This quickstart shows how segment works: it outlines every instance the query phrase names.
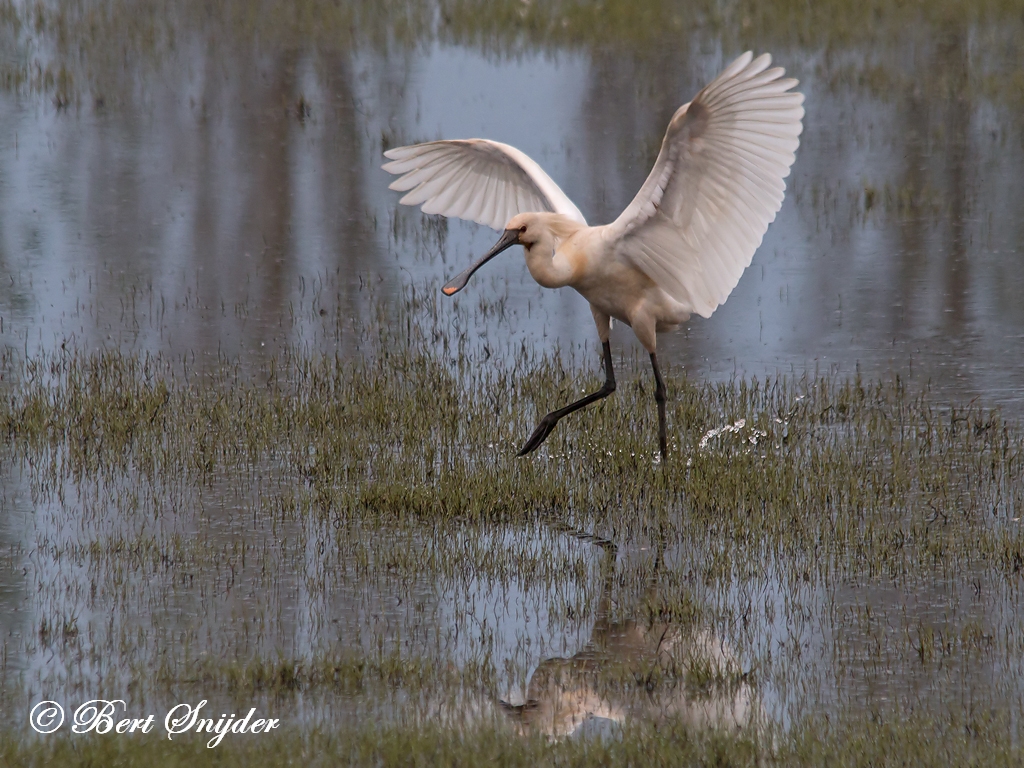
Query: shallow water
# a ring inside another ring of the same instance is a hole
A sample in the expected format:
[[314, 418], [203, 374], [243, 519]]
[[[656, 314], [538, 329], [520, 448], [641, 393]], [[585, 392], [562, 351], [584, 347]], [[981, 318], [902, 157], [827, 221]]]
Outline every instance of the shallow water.
[[[471, 223], [430, 221], [414, 210], [400, 210], [380, 166], [382, 145], [445, 137], [487, 136], [515, 144], [539, 161], [594, 223], [612, 220], [639, 188], [657, 148], [667, 116], [740, 49], [724, 50], [697, 29], [683, 46], [655, 38], [638, 51], [612, 46], [522, 47], [513, 59], [478, 47], [429, 42], [417, 47], [359, 45], [350, 51], [213, 43], [215, 32], [191, 29], [187, 15], [162, 22], [179, 35], [171, 52], [135, 55], [131, 87], [108, 92], [102, 73], [79, 82], [67, 107], [55, 106], [62, 94], [25, 87], [3, 91], [0, 142], [0, 260], [9, 276], [0, 292], [3, 343], [20, 350], [117, 344], [130, 349], [259, 356], [293, 341], [335, 352], [333, 334], [318, 333], [317, 310], [358, 317], [367, 291], [396, 296], [401, 285], [430, 290], [491, 244], [494, 234]], [[663, 358], [683, 365], [692, 375], [711, 378], [818, 369], [879, 375], [898, 370], [966, 399], [979, 395], [1019, 413], [1024, 338], [1018, 182], [1024, 154], [1014, 95], [976, 93], [978, 83], [1014, 85], [1015, 54], [998, 46], [1009, 32], [989, 23], [918, 34], [910, 51], [864, 45], [841, 51], [773, 46], [776, 60], [801, 80], [807, 103], [806, 127], [784, 206], [735, 292], [711, 320], [696, 318], [682, 331], [662, 337]], [[467, 332], [495, 349], [588, 347], [591, 359], [598, 356], [585, 301], [571, 290], [551, 292], [535, 286], [518, 255], [511, 253], [478, 277], [462, 302], [501, 301], [501, 316], [476, 318]], [[32, 64], [67, 63], [37, 42]], [[621, 329], [615, 343], [634, 347], [629, 329]]]
[[[782, 209], [734, 293], [714, 315], [660, 338], [660, 357], [698, 381], [809, 373], [903, 380], [931, 390], [936, 402], [976, 400], [1017, 420], [1024, 414], [1024, 247], [1019, 183], [1024, 171], [1019, 13], [954, 14], [911, 28], [895, 10], [879, 16], [880, 33], [829, 28], [810, 38], [719, 11], [617, 30], [576, 20], [503, 32], [511, 22], [453, 6], [411, 8], [434, 22], [404, 24], [369, 13], [353, 26], [325, 16], [322, 25], [287, 13], [280, 30], [232, 6], [207, 24], [188, 2], [162, 13], [141, 5], [136, 21], [115, 21], [120, 4], [87, 4], [65, 13], [12, 4], [0, 27], [5, 46], [0, 97], [0, 343], [11, 361], [110, 349], [180, 361], [181, 371], [232, 372], [240, 382], [271, 379], [280, 359], [303, 354], [352, 360], [381, 352], [374, 329], [391, 321], [400, 303], [458, 378], [468, 364], [515, 366], [525, 350], [597, 370], [597, 341], [587, 303], [573, 292], [540, 289], [515, 252], [489, 266], [457, 300], [436, 299], [440, 284], [491, 245], [495, 233], [469, 223], [440, 221], [400, 207], [380, 166], [385, 147], [429, 139], [483, 136], [511, 143], [539, 161], [594, 224], [614, 219], [643, 182], [671, 112], [745, 47], [770, 50], [807, 94], [805, 129]], [[538, 669], [613, 656], [594, 634], [613, 577], [616, 597], [607, 621], [621, 629], [661, 590], [694, 605], [701, 624], [668, 621], [681, 638], [710, 637], [737, 664], [756, 710], [783, 729], [811, 712], [934, 704], [985, 692], [990, 706], [1020, 703], [1019, 588], [981, 565], [897, 573], [878, 567], [794, 579], [791, 564], [768, 552], [759, 564], [722, 562], [708, 540], [660, 543], [641, 521], [594, 513], [616, 553], [549, 521], [478, 524], [321, 518], [288, 456], [222, 464], [199, 484], [186, 473], [160, 478], [131, 471], [75, 476], [61, 446], [37, 453], [4, 449], [0, 518], [5, 685], [20, 704], [45, 695], [70, 702], [101, 695], [169, 703], [209, 678], [212, 698], [225, 697], [221, 664], [307, 664], [341, 649], [377, 669], [381, 689], [309, 684], [284, 704], [262, 689], [242, 692], [305, 723], [447, 720], [453, 711], [505, 723], [508, 704], [523, 704]], [[1019, 462], [994, 525], [1018, 525]], [[555, 443], [541, 457], [567, 475], [592, 446], [560, 454]], [[628, 328], [617, 328], [612, 342], [628, 361], [641, 353]], [[594, 716], [610, 722], [629, 709], [608, 694]], [[729, 432], [711, 450], [743, 454], [751, 445]], [[657, 665], [633, 647], [624, 674]], [[497, 456], [512, 447], [505, 432], [487, 447]], [[585, 518], [587, 503], [574, 498], [572, 515]], [[577, 692], [597, 684], [569, 675]], [[703, 431], [735, 422], [725, 413]]]

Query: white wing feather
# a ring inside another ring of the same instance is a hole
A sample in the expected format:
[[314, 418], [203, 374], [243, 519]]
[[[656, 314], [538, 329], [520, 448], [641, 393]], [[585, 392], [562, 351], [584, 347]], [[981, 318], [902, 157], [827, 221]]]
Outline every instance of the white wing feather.
[[689, 310], [707, 318], [730, 295], [780, 208], [802, 129], [803, 94], [789, 91], [798, 83], [795, 79], [783, 79], [783, 68], [768, 69], [771, 59], [767, 53], [754, 60], [749, 51], [736, 60], [689, 103], [677, 110], [670, 123], [654, 168], [633, 201], [608, 228], [616, 250]]
[[565, 214], [585, 225], [586, 221], [578, 209], [551, 178], [529, 157], [514, 147], [485, 139], [469, 139], [432, 142], [390, 149], [383, 154], [391, 161], [381, 167], [386, 171], [400, 176], [390, 184], [390, 189], [408, 193], [399, 202], [409, 205], [422, 205], [423, 212], [467, 219], [501, 231], [512, 217], [521, 212], [555, 212]]

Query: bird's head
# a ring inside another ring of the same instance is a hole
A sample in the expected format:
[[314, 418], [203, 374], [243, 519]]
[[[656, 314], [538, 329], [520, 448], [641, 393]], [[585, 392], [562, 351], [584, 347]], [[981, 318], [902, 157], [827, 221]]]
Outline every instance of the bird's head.
[[517, 243], [523, 245], [528, 248], [539, 240], [541, 235], [540, 228], [540, 214], [534, 213], [520, 213], [510, 219], [505, 228], [506, 233], [513, 231], [517, 233]]
[[553, 242], [569, 236], [582, 226], [568, 217], [560, 214], [544, 212], [526, 212], [517, 214], [509, 220], [499, 241], [480, 259], [468, 269], [444, 285], [441, 291], [450, 297], [464, 288], [471, 276], [482, 266], [503, 251], [514, 245], [522, 245], [528, 250], [546, 238], [554, 238]]

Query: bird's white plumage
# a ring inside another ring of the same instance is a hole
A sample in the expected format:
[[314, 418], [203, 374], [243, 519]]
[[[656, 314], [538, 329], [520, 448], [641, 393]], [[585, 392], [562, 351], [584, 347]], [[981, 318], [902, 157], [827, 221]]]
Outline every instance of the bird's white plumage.
[[518, 455], [525, 455], [541, 445], [561, 418], [611, 394], [615, 389], [609, 338], [612, 318], [627, 322], [651, 356], [659, 418], [659, 445], [662, 458], [667, 458], [666, 392], [657, 360], [657, 333], [677, 327], [695, 312], [707, 318], [728, 298], [780, 208], [802, 129], [803, 95], [792, 90], [797, 80], [783, 78], [782, 68], [769, 69], [770, 55], [754, 58], [748, 51], [733, 62], [691, 101], [678, 109], [670, 122], [654, 167], [636, 197], [617, 219], [609, 225], [589, 227], [576, 207], [532, 159], [513, 147], [485, 140], [440, 141], [388, 150], [384, 170], [399, 175], [390, 188], [408, 193], [399, 202], [422, 207], [424, 212], [455, 216], [505, 230], [495, 247], [441, 289], [449, 297], [460, 291], [479, 268], [514, 244], [522, 245], [530, 274], [544, 287], [571, 286], [589, 301], [603, 348], [606, 379], [603, 388], [545, 416]]
[[783, 68], [768, 69], [771, 59], [766, 53], [755, 60], [749, 52], [740, 57], [672, 117], [654, 168], [634, 200], [607, 230], [616, 254], [630, 261], [689, 311], [708, 317], [731, 293], [781, 206], [786, 183], [802, 129], [803, 95], [789, 91], [798, 81], [783, 78]]
[[[636, 197], [615, 221], [601, 229], [600, 247], [588, 253], [592, 263], [610, 260], [636, 269], [675, 302], [669, 316], [654, 318], [668, 327], [695, 312], [707, 318], [730, 295], [780, 208], [802, 130], [803, 94], [791, 91], [798, 81], [784, 78], [783, 68], [770, 68], [771, 56], [746, 53], [735, 60], [691, 101], [679, 108], [670, 122], [654, 167]], [[400, 203], [423, 206], [421, 210], [475, 221], [501, 230], [514, 215], [527, 212], [557, 212], [585, 225], [584, 217], [553, 180], [527, 155], [508, 145], [481, 139], [430, 142], [387, 150], [384, 170], [400, 176], [389, 187], [406, 193]], [[613, 316], [627, 315], [626, 306], [639, 306], [642, 296], [619, 296], [622, 287], [611, 285], [596, 289], [592, 286], [583, 294]], [[619, 314], [608, 308], [612, 302], [625, 309]]]
[[529, 157], [514, 147], [485, 139], [437, 141], [391, 149], [383, 154], [392, 161], [381, 166], [387, 172], [402, 175], [390, 184], [390, 189], [408, 193], [399, 202], [409, 205], [422, 205], [423, 212], [467, 219], [500, 230], [515, 214], [527, 212], [559, 212], [585, 225], [585, 218], [554, 181]]

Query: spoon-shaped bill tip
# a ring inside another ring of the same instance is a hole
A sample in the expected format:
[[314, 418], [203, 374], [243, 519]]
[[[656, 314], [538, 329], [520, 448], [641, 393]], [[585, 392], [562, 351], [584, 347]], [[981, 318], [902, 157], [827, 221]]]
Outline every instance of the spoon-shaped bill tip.
[[442, 292], [447, 296], [451, 296], [464, 288], [471, 276], [481, 267], [500, 253], [518, 242], [519, 230], [512, 229], [505, 231], [500, 239], [490, 251], [466, 270], [445, 284], [442, 288]]

